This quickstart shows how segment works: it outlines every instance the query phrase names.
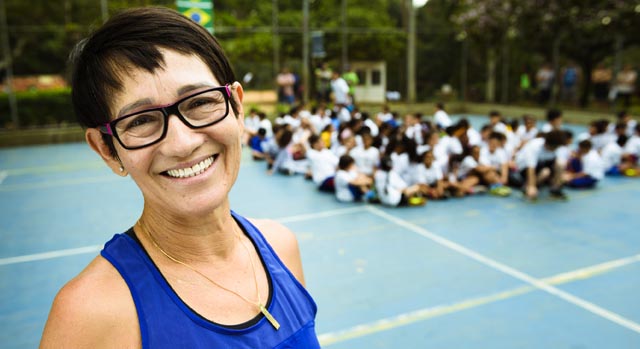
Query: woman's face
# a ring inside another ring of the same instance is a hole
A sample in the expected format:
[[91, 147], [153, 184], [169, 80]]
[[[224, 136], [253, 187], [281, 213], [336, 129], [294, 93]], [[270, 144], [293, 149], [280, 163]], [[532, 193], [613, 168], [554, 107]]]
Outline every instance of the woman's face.
[[[145, 199], [145, 206], [170, 215], [194, 215], [210, 213], [217, 207], [227, 202], [227, 196], [237, 177], [241, 155], [241, 137], [244, 123], [241, 103], [242, 89], [237, 83], [231, 87], [231, 98], [235, 98], [238, 106], [238, 116], [229, 105], [229, 114], [219, 123], [200, 129], [191, 129], [173, 114], [169, 116], [166, 137], [159, 143], [138, 150], [126, 150], [114, 141], [118, 154], [123, 166], [140, 188]], [[128, 113], [173, 103], [181, 98], [211, 87], [216, 87], [221, 85], [203, 61], [195, 55], [189, 56], [169, 50], [162, 50], [165, 65], [152, 73], [138, 69], [128, 70], [120, 93], [116, 94], [111, 106], [111, 114], [115, 117], [123, 114], [122, 110]], [[180, 171], [189, 169], [199, 173], [188, 178]]]

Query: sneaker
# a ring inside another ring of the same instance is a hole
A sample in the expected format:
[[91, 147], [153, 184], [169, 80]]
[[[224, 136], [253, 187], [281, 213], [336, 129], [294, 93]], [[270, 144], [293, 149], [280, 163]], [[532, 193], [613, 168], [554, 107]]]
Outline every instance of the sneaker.
[[412, 197], [408, 199], [408, 205], [411, 206], [422, 206], [426, 204], [426, 199], [422, 197]]
[[510, 195], [512, 191], [511, 188], [504, 186], [503, 186], [499, 185], [501, 186], [496, 186], [491, 188], [489, 192], [492, 195], [498, 196], [505, 197]]
[[470, 195], [471, 194], [482, 194], [487, 192], [487, 187], [483, 185], [477, 185], [473, 187], [469, 190]]
[[568, 200], [568, 196], [560, 189], [556, 189], [554, 190], [550, 190], [550, 197], [553, 199], [559, 200], [566, 201]]

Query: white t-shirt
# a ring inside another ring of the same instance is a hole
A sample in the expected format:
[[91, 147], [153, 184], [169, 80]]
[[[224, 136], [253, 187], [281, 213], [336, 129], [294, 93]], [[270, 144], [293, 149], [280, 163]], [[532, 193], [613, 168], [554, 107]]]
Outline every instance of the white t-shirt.
[[379, 122], [384, 123], [390, 121], [392, 118], [393, 120], [393, 114], [389, 112], [385, 113], [383, 112], [381, 112], [377, 114], [377, 118]]
[[447, 113], [443, 110], [440, 110], [436, 111], [433, 117], [434, 121], [435, 124], [442, 128], [444, 128], [448, 127], [452, 125], [452, 121]]
[[301, 122], [300, 118], [291, 116], [292, 115], [285, 115], [282, 120], [284, 124], [286, 124], [291, 125], [292, 129], [296, 129], [300, 127]]
[[379, 132], [379, 128], [374, 121], [368, 118], [362, 123], [371, 130], [371, 136], [376, 137], [378, 136]]
[[478, 162], [471, 156], [467, 155], [463, 160], [458, 170], [458, 177], [459, 179], [463, 179], [468, 175], [470, 171], [474, 169], [478, 166]]
[[422, 184], [433, 185], [439, 180], [443, 180], [443, 173], [440, 167], [434, 162], [429, 169], [422, 163], [415, 166], [415, 172], [413, 178], [413, 184]]
[[458, 138], [450, 136], [443, 136], [439, 141], [438, 145], [444, 146], [444, 150], [447, 155], [458, 154], [462, 154], [463, 150], [463, 149], [462, 145]]
[[602, 149], [601, 156], [603, 162], [603, 166], [606, 171], [610, 169], [614, 166], [618, 166], [621, 162], [621, 158], [623, 153], [623, 150], [617, 142], [613, 142], [608, 144]]
[[631, 154], [636, 156], [640, 156], [640, 137], [636, 135], [635, 135], [630, 138], [627, 141], [624, 148], [624, 153], [627, 154]]
[[309, 161], [312, 174], [312, 178], [314, 183], [319, 186], [328, 178], [335, 175], [339, 160], [329, 149], [323, 149], [319, 151], [313, 149], [309, 149], [306, 154]]
[[377, 194], [383, 204], [391, 206], [396, 206], [400, 203], [402, 196], [402, 192], [407, 186], [406, 182], [393, 170], [388, 172], [382, 171], [377, 171], [374, 178]]
[[354, 180], [355, 180], [358, 174], [356, 171], [352, 171], [338, 170], [336, 173], [334, 183], [336, 191], [336, 197], [339, 201], [344, 202], [353, 202], [354, 198], [352, 193], [349, 188], [349, 183]]
[[475, 129], [470, 127], [467, 131], [467, 136], [469, 145], [480, 145], [482, 142], [482, 137], [480, 133]]
[[542, 125], [540, 132], [541, 131], [543, 133], [547, 133], [553, 130], [553, 125], [552, 125], [548, 122]]
[[399, 154], [394, 152], [390, 155], [392, 162], [392, 169], [406, 181], [409, 175], [409, 169], [410, 161], [408, 153], [401, 153]]
[[405, 131], [405, 136], [408, 138], [413, 139], [416, 143], [418, 145], [422, 145], [423, 143], [422, 130], [422, 126], [419, 124], [415, 124], [415, 125], [407, 127]]
[[374, 171], [379, 164], [380, 156], [380, 152], [378, 148], [372, 146], [365, 150], [363, 147], [356, 147], [351, 150], [350, 154], [354, 159], [359, 172], [368, 175], [373, 175]]
[[331, 85], [335, 100], [335, 104], [342, 104], [346, 105], [349, 104], [349, 87], [346, 81], [343, 78], [339, 77], [331, 81]]
[[595, 179], [600, 180], [604, 178], [605, 169], [603, 165], [603, 161], [597, 151], [592, 149], [591, 151], [582, 157], [583, 172]]
[[482, 147], [480, 153], [480, 164], [487, 165], [499, 170], [503, 167], [501, 166], [509, 161], [505, 150], [501, 148], [497, 148], [492, 154], [488, 147]]
[[273, 137], [273, 135], [272, 124], [270, 120], [265, 118], [259, 122], [259, 128], [264, 128], [266, 131], [266, 137], [268, 138]]
[[247, 117], [246, 115], [244, 122], [245, 126], [245, 130], [251, 133], [256, 133], [259, 127], [260, 120], [258, 116], [256, 115], [252, 117], [253, 116], [249, 115]]
[[520, 125], [517, 130], [516, 133], [520, 140], [525, 142], [529, 141], [537, 136], [538, 133], [538, 129], [534, 127], [527, 131], [525, 125]]
[[519, 170], [523, 170], [529, 168], [535, 168], [539, 162], [552, 160], [556, 158], [556, 152], [550, 151], [545, 148], [545, 140], [542, 138], [535, 138], [524, 145], [516, 155], [515, 159], [516, 165]]

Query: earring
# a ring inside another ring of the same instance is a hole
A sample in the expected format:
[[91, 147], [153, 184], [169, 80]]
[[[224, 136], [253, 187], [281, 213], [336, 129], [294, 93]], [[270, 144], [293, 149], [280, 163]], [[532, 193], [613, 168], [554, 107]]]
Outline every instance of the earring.
[[124, 170], [125, 170], [123, 166], [121, 165], [119, 168], [120, 172], [124, 172]]

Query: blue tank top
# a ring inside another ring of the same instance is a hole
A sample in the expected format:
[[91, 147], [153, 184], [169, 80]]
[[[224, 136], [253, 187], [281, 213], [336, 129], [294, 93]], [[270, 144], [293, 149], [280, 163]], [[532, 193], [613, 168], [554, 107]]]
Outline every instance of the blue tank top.
[[259, 230], [243, 217], [231, 212], [233, 216], [255, 247], [265, 268], [270, 287], [269, 297], [266, 307], [281, 325], [279, 331], [275, 329], [261, 313], [253, 319], [245, 323], [231, 326], [218, 324], [208, 320], [191, 309], [175, 292], [135, 237], [132, 227], [126, 234], [116, 234], [105, 246], [101, 253], [118, 271], [128, 285], [135, 304], [138, 316], [143, 348], [208, 348], [253, 348], [320, 348], [315, 331], [316, 304], [308, 293], [279, 259]]

